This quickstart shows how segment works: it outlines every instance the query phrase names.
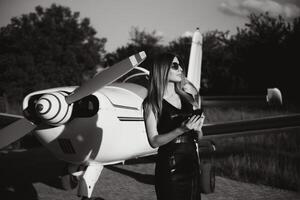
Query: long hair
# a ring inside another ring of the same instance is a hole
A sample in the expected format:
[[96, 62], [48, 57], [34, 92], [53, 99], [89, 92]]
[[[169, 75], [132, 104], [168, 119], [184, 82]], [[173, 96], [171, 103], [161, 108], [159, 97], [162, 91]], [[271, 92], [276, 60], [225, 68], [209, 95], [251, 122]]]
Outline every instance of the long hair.
[[[148, 90], [148, 96], [144, 99], [143, 103], [143, 107], [146, 117], [151, 109], [154, 114], [157, 120], [158, 120], [162, 110], [162, 104], [163, 98], [168, 82], [168, 74], [174, 57], [177, 57], [181, 66], [183, 66], [183, 64], [179, 57], [173, 54], [169, 53], [161, 53], [154, 59], [152, 67], [150, 70]], [[175, 92], [179, 95], [184, 98], [194, 106], [198, 106], [196, 101], [182, 89], [183, 87], [184, 77], [181, 82], [175, 83]], [[183, 74], [184, 76], [184, 71]]]

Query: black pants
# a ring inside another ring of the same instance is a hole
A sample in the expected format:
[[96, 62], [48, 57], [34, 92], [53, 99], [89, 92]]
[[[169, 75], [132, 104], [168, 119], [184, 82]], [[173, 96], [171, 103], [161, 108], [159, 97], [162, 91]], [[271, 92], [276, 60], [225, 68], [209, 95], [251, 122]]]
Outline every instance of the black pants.
[[158, 154], [155, 171], [155, 188], [158, 200], [201, 200], [201, 195], [199, 185], [199, 170], [198, 159], [196, 151], [196, 147], [194, 143], [181, 143], [177, 144], [168, 144], [163, 147], [159, 149]]

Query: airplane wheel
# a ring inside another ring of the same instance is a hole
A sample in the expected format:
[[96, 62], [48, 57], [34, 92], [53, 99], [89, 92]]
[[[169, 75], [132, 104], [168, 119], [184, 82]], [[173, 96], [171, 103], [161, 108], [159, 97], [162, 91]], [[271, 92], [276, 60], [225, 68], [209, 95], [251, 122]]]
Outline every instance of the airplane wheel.
[[67, 164], [64, 169], [63, 172], [64, 170], [63, 174], [64, 174], [61, 178], [61, 182], [63, 189], [67, 190], [71, 190], [78, 186], [79, 181], [76, 177], [70, 174], [71, 172], [72, 174], [73, 170], [75, 170], [78, 168], [76, 167], [77, 168], [73, 167], [69, 167], [71, 166]]
[[214, 192], [215, 186], [215, 172], [214, 168], [211, 163], [202, 163], [200, 166], [201, 169], [200, 182], [201, 193], [207, 194], [212, 193]]
[[65, 175], [61, 177], [62, 186], [64, 190], [71, 190], [77, 187], [77, 186], [79, 182], [75, 176], [71, 175], [67, 174], [69, 175]]
[[93, 197], [89, 198], [87, 197], [82, 197], [82, 199], [80, 200], [105, 200], [103, 198], [97, 197]]

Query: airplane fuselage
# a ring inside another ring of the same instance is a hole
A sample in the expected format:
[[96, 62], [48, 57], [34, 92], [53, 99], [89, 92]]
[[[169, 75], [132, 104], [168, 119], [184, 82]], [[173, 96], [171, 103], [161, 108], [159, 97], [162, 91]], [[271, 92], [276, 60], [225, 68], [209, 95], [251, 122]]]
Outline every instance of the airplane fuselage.
[[[35, 130], [35, 134], [41, 143], [55, 155], [59, 159], [72, 163], [77, 164], [97, 162], [103, 165], [111, 164], [121, 162], [128, 159], [135, 158], [149, 154], [153, 154], [157, 151], [150, 146], [147, 137], [143, 117], [142, 102], [147, 93], [146, 89], [140, 85], [129, 83], [115, 83], [96, 91], [93, 95], [98, 99], [99, 105], [99, 110], [93, 117], [76, 117], [64, 125], [56, 126], [41, 126]], [[30, 96], [44, 93], [48, 93], [60, 91], [72, 92], [76, 87], [63, 87], [35, 92], [26, 96], [25, 101], [30, 99]]]

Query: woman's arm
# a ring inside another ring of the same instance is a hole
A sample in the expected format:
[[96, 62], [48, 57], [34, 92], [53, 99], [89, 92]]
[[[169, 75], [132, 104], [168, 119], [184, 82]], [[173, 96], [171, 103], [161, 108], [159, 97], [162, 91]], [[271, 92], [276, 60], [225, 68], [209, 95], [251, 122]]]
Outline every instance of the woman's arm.
[[149, 111], [147, 116], [146, 116], [144, 111], [145, 128], [146, 128], [147, 135], [150, 145], [154, 148], [164, 145], [171, 141], [180, 135], [181, 135], [186, 132], [195, 128], [198, 124], [199, 118], [201, 117], [197, 116], [194, 116], [186, 122], [185, 122], [179, 127], [167, 133], [159, 135], [156, 126], [157, 128], [157, 121], [152, 111]]
[[197, 124], [195, 128], [193, 129], [197, 132], [198, 138], [199, 141], [203, 136], [202, 127], [203, 126], [205, 117], [203, 113], [197, 122]]
[[177, 137], [178, 136], [184, 133], [186, 130], [182, 127], [177, 128], [165, 134], [163, 134], [159, 135], [156, 126], [157, 128], [157, 121], [152, 111], [149, 111], [147, 116], [146, 116], [144, 111], [144, 115], [145, 125], [147, 135], [150, 145], [154, 148], [156, 148], [165, 144], [166, 144]]

